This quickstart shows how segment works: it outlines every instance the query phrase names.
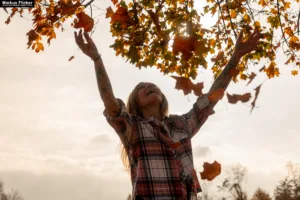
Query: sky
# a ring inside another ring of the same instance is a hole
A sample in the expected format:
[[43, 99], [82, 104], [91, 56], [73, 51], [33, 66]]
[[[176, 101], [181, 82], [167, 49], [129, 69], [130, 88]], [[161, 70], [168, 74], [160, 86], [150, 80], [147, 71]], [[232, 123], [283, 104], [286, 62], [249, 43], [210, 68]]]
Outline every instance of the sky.
[[[4, 190], [18, 189], [26, 200], [71, 200], [96, 199], [125, 199], [131, 191], [130, 175], [125, 171], [120, 158], [118, 147], [120, 143], [118, 136], [107, 123], [103, 115], [104, 106], [99, 95], [93, 63], [90, 59], [79, 51], [74, 40], [73, 29], [66, 24], [64, 32], [57, 31], [57, 38], [52, 41], [50, 46], [46, 45], [44, 52], [38, 53], [26, 48], [27, 39], [26, 34], [31, 28], [31, 20], [15, 17], [9, 25], [3, 24], [7, 16], [5, 12], [0, 12], [0, 44], [0, 89], [1, 93], [0, 104], [0, 178], [4, 183]], [[231, 83], [228, 89], [229, 93], [248, 93], [265, 80], [254, 111], [250, 114], [250, 103], [233, 105], [224, 98], [215, 108], [216, 113], [210, 117], [192, 141], [196, 172], [202, 171], [203, 162], [212, 162], [216, 160], [222, 164], [222, 174], [210, 183], [200, 180], [200, 184], [208, 184], [208, 188], [212, 195], [216, 192], [216, 186], [221, 184], [230, 166], [239, 163], [248, 169], [247, 179], [243, 186], [250, 196], [260, 186], [272, 194], [276, 186], [287, 174], [285, 166], [288, 161], [300, 163], [299, 117], [300, 113], [299, 76], [290, 76], [290, 66], [284, 66], [283, 56], [278, 56], [277, 63], [281, 70], [280, 78], [268, 80], [264, 75], [260, 75], [247, 88], [245, 81], [238, 84]], [[156, 68], [139, 69], [128, 63], [125, 59], [115, 56], [115, 52], [109, 47], [114, 41], [109, 31], [109, 20], [105, 19], [105, 11], [98, 11], [100, 15], [93, 38], [101, 54], [112, 84], [115, 96], [126, 101], [129, 94], [138, 82], [153, 82], [159, 86], [168, 99], [171, 114], [183, 114], [191, 108], [197, 98], [192, 94], [184, 96], [182, 92], [175, 89], [175, 80], [162, 74]], [[212, 72], [200, 68], [195, 82], [205, 81], [204, 93], [208, 91], [213, 81]], [[106, 1], [97, 3], [103, 10], [111, 4]], [[75, 59], [70, 62], [67, 60], [74, 55]], [[207, 18], [206, 23], [212, 23]]]

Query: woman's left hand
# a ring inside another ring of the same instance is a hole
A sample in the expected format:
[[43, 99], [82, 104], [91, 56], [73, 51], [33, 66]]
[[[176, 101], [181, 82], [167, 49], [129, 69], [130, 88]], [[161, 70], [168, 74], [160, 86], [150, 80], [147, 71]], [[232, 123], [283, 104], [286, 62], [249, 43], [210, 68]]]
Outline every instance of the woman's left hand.
[[237, 42], [235, 46], [234, 54], [232, 54], [238, 57], [241, 58], [245, 55], [249, 53], [256, 47], [259, 42], [260, 36], [260, 34], [258, 30], [255, 30], [249, 37], [246, 41], [243, 41], [243, 34], [242, 30], [237, 40]]

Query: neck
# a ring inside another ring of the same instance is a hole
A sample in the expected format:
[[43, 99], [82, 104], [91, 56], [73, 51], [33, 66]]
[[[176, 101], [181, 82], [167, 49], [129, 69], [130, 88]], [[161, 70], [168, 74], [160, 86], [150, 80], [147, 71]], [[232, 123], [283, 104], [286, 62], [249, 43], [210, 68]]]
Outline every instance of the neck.
[[162, 120], [162, 115], [160, 113], [160, 106], [148, 106], [150, 107], [143, 108], [142, 112], [143, 114], [143, 118], [147, 120], [152, 117], [153, 117], [159, 120]]

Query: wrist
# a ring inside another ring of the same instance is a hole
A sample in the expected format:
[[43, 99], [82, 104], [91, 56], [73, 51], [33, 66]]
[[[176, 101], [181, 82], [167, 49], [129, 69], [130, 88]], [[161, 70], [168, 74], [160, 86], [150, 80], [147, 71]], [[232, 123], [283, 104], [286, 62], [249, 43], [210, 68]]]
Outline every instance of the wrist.
[[91, 56], [91, 59], [94, 61], [96, 61], [100, 59], [101, 58], [101, 54], [96, 55], [98, 56]]

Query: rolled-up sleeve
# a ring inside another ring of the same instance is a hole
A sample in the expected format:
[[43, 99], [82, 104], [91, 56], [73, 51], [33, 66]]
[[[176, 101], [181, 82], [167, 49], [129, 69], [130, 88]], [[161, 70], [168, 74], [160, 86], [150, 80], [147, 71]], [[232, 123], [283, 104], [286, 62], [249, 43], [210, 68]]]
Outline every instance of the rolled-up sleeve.
[[210, 103], [207, 95], [203, 95], [198, 97], [196, 102], [193, 104], [193, 108], [188, 112], [182, 115], [183, 118], [188, 129], [189, 135], [191, 139], [200, 129], [203, 124], [204, 124], [208, 117], [211, 113], [209, 106]]
[[117, 99], [118, 103], [119, 101], [120, 109], [120, 113], [116, 116], [112, 116], [108, 114], [106, 108], [103, 113], [106, 118], [107, 121], [119, 136], [121, 140], [125, 146], [129, 146], [131, 144], [132, 138], [132, 128], [133, 122], [132, 115], [129, 113], [127, 108], [124, 103], [121, 99]]

